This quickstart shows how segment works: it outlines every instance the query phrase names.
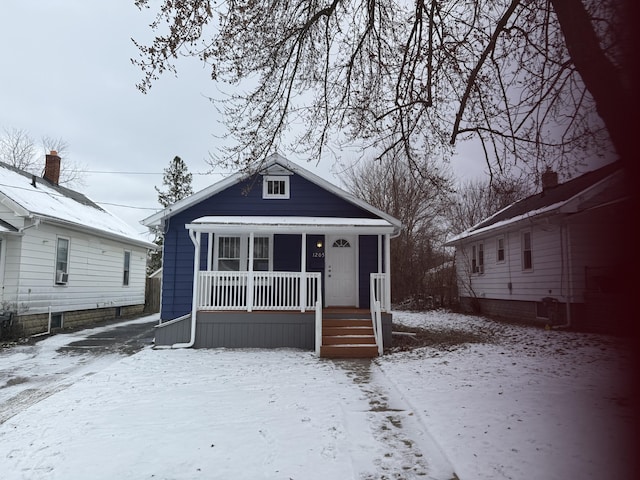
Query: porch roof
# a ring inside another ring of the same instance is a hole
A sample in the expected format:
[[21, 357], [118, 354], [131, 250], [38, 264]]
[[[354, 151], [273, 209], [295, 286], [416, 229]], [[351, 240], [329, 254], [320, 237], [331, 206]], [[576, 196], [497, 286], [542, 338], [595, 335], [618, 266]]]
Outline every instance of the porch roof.
[[384, 219], [378, 218], [315, 217], [289, 216], [205, 216], [194, 220], [184, 227], [192, 231], [240, 233], [246, 232], [293, 233], [348, 233], [371, 234], [398, 234], [399, 227]]

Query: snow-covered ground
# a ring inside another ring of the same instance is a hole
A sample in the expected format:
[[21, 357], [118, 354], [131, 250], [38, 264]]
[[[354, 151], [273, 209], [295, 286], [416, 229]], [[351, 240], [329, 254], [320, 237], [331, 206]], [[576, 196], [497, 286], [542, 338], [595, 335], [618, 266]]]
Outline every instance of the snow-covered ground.
[[433, 345], [388, 354], [371, 362], [319, 360], [312, 352], [289, 349], [143, 350], [130, 356], [59, 349], [88, 332], [56, 335], [33, 344], [0, 350], [0, 479], [28, 479], [322, 479], [499, 479], [548, 480], [631, 479], [635, 450], [635, 392], [627, 374], [633, 370], [633, 345], [625, 339], [496, 323], [482, 318], [437, 311], [425, 313], [394, 312], [394, 322], [430, 330], [434, 339]]

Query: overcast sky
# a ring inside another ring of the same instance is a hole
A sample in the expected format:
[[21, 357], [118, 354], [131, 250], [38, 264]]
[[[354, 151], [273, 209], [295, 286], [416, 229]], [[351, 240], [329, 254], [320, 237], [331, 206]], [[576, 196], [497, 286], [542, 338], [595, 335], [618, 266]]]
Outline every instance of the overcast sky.
[[[77, 188], [89, 197], [136, 227], [141, 233], [146, 229], [138, 222], [160, 208], [154, 186], [162, 187], [162, 171], [177, 154], [185, 161], [193, 176], [193, 188], [197, 191], [222, 178], [223, 174], [200, 175], [210, 169], [206, 161], [220, 144], [214, 134], [221, 133], [220, 117], [206, 96], [216, 96], [218, 89], [209, 77], [209, 72], [193, 59], [180, 62], [177, 78], [170, 74], [161, 78], [145, 96], [135, 88], [142, 72], [129, 61], [138, 54], [131, 37], [144, 43], [151, 38], [152, 33], [148, 25], [152, 19], [148, 12], [142, 13], [135, 7], [134, 0], [3, 0], [0, 10], [0, 128], [24, 130], [37, 141], [44, 136], [64, 139], [69, 145], [68, 157], [86, 168], [85, 185]], [[279, 152], [289, 159], [342, 187], [332, 160], [316, 165], [288, 152]], [[469, 176], [480, 175], [484, 167], [481, 155], [469, 152], [452, 162], [453, 173]]]

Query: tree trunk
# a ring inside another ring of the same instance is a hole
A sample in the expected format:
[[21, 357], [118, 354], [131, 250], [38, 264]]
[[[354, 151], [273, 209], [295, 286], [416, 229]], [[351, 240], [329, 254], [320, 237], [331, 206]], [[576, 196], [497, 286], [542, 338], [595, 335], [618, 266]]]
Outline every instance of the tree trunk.
[[634, 152], [633, 138], [635, 93], [631, 85], [632, 80], [627, 58], [624, 59], [622, 68], [616, 67], [603, 51], [582, 0], [552, 0], [552, 4], [560, 24], [569, 53], [578, 72], [595, 101], [598, 113], [604, 122], [614, 146], [624, 165], [635, 173], [636, 167], [633, 160]]

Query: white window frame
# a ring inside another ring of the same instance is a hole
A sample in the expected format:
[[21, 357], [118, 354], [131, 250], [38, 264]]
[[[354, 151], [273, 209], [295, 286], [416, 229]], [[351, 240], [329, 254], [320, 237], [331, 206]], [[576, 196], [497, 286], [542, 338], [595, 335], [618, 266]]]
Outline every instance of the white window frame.
[[[267, 175], [263, 177], [263, 199], [290, 199], [290, 187], [289, 176], [285, 175]], [[269, 186], [270, 182], [282, 182], [283, 190], [282, 192], [273, 193], [273, 191], [269, 193]]]
[[[523, 272], [529, 272], [533, 271], [533, 247], [532, 230], [525, 230], [521, 232], [521, 266]], [[529, 256], [530, 266], [526, 268], [525, 261], [526, 256], [525, 254], [528, 250]], [[527, 234], [529, 239], [529, 248], [530, 249], [526, 250], [526, 240]]]
[[131, 268], [131, 264], [132, 252], [129, 250], [124, 250], [123, 261], [123, 286], [130, 286]]
[[484, 242], [476, 242], [471, 247], [471, 274], [484, 274]]
[[[506, 260], [506, 243], [505, 238], [504, 236], [500, 236], [496, 238], [496, 263], [504, 263]], [[501, 250], [502, 251], [503, 257], [502, 259], [499, 258], [499, 254]], [[502, 249], [500, 249], [500, 242], [502, 242]]]
[[[220, 270], [219, 265], [220, 258], [224, 260], [238, 260], [238, 270], [224, 270], [227, 271], [241, 271], [243, 263], [242, 260], [242, 236], [238, 235], [228, 234], [230, 235], [216, 235], [214, 243], [214, 270]], [[219, 253], [221, 239], [239, 239], [238, 252], [238, 257], [233, 256], [226, 256], [220, 257]]]
[[[213, 257], [212, 270], [217, 271], [219, 270], [219, 247], [221, 238], [239, 238], [240, 242], [239, 249], [240, 249], [239, 266], [239, 271], [249, 271], [249, 261], [248, 257], [249, 249], [249, 234], [218, 234], [220, 235], [215, 235], [213, 245]], [[254, 235], [254, 241], [258, 238], [268, 238], [269, 245], [268, 246], [268, 271], [273, 271], [273, 234], [261, 234], [259, 235]], [[254, 261], [255, 259], [255, 250], [254, 252]]]
[[[70, 238], [61, 236], [56, 237], [56, 243], [54, 265], [54, 285], [66, 285], [68, 282], [71, 243]], [[65, 265], [66, 269], [58, 269], [58, 258], [60, 247], [60, 241], [67, 241], [67, 248]]]
[[0, 285], [3, 285], [4, 283], [5, 261], [6, 257], [6, 239], [0, 236]]

